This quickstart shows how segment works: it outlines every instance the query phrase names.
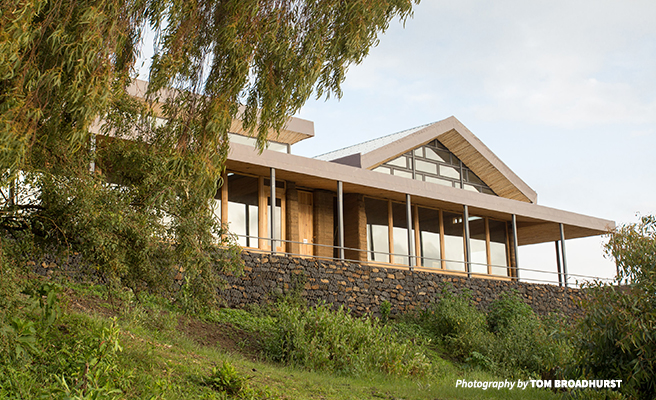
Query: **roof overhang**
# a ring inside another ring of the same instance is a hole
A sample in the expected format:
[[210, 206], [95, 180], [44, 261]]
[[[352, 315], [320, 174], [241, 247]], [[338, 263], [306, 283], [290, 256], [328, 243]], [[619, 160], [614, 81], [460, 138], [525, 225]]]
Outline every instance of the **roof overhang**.
[[468, 205], [470, 214], [489, 217], [510, 222], [513, 214], [516, 216], [518, 225], [518, 241], [520, 245], [548, 242], [560, 239], [559, 224], [563, 224], [567, 239], [592, 236], [604, 234], [616, 226], [612, 221], [537, 205], [532, 203], [494, 196], [386, 174], [351, 166], [266, 150], [259, 155], [251, 146], [232, 144], [227, 163], [228, 170], [262, 176], [268, 176], [271, 168], [276, 168], [276, 178], [295, 182], [297, 187], [315, 189], [323, 189], [335, 192], [338, 180], [342, 182], [344, 193], [355, 193], [402, 202], [406, 201], [406, 194], [410, 194], [413, 204], [461, 213], [464, 205]]
[[[288, 144], [294, 144], [300, 141], [314, 136], [314, 122], [294, 117], [290, 117], [283, 128], [278, 132], [270, 128], [267, 135], [267, 140]], [[127, 90], [130, 95], [137, 98], [145, 99], [148, 85], [148, 81], [138, 80], [133, 81]], [[252, 137], [253, 134], [244, 129], [240, 116], [243, 115], [245, 108], [242, 104], [239, 108], [238, 116], [231, 122], [230, 132], [245, 136]], [[160, 99], [166, 99], [173, 95], [172, 89], [162, 89], [159, 93]], [[153, 107], [158, 114], [162, 112], [160, 104], [155, 104]]]

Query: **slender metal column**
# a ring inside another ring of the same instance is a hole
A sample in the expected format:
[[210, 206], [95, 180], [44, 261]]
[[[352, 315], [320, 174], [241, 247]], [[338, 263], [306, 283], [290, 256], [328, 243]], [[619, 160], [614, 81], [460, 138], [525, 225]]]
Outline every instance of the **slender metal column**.
[[567, 264], [566, 257], [565, 243], [565, 240], [564, 227], [562, 223], [560, 223], [561, 248], [562, 252], [562, 262], [563, 278], [565, 287], [568, 287]]
[[410, 194], [406, 194], [406, 213], [407, 229], [409, 256], [408, 260], [409, 262], [409, 267], [412, 269], [416, 265], [414, 243], [414, 233], [412, 227], [411, 199]]
[[90, 173], [94, 173], [96, 168], [96, 135], [92, 134], [90, 138], [90, 149], [91, 157], [92, 157], [90, 162], [89, 169]]
[[276, 196], [276, 192], [275, 169], [270, 167], [270, 222], [271, 232], [270, 236], [271, 242], [271, 252], [275, 253], [276, 248], [275, 243], [275, 234], [276, 230], [275, 216]]
[[343, 203], [343, 182], [338, 180], [337, 185], [337, 191], [338, 225], [338, 231], [339, 257], [342, 261], [345, 258], [344, 253], [344, 226]]
[[518, 235], [516, 219], [516, 215], [512, 213], [512, 222], [513, 242], [513, 246], [515, 262], [515, 280], [519, 280], [520, 277], [519, 272], [519, 267], [518, 244]]
[[557, 239], [555, 242], [556, 256], [557, 266], [557, 270], [559, 286], [563, 286], [562, 278], [561, 263], [560, 247], [560, 243]]
[[465, 233], [465, 252], [466, 260], [465, 264], [466, 270], [468, 277], [471, 277], [471, 263], [470, 240], [470, 236], [469, 219], [468, 206], [464, 204], [463, 208], [464, 210], [463, 221]]

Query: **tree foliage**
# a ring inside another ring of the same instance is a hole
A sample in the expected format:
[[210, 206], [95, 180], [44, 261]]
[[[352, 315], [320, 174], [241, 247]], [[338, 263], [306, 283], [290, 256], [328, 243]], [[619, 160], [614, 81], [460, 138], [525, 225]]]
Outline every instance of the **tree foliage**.
[[595, 284], [588, 288], [589, 300], [586, 305], [586, 314], [579, 328], [578, 337], [578, 365], [581, 375], [596, 379], [623, 379], [622, 391], [636, 398], [645, 399], [652, 399], [656, 397], [656, 293], [656, 216], [643, 216], [638, 223], [621, 226], [612, 233], [606, 247], [606, 253], [616, 261], [619, 270], [616, 285]]
[[[212, 293], [212, 277], [232, 262], [206, 256], [217, 238], [230, 248], [229, 234], [213, 219], [212, 206], [229, 147], [227, 131], [238, 117], [246, 131], [256, 137], [259, 149], [265, 148], [270, 134], [279, 130], [310, 96], [341, 96], [340, 86], [350, 65], [360, 63], [394, 17], [405, 20], [418, 0], [289, 1], [269, 0], [79, 0], [0, 0], [0, 185], [5, 198], [0, 224], [10, 230], [28, 230], [38, 238], [55, 241], [82, 252], [101, 274], [135, 288], [163, 283], [173, 264], [198, 283], [193, 289]], [[140, 51], [142, 31], [155, 31], [155, 50], [150, 69], [150, 82], [144, 96], [138, 99], [127, 92], [135, 74], [135, 61]], [[14, 190], [27, 185], [36, 191], [18, 201]], [[100, 124], [102, 136], [97, 137], [91, 127]], [[228, 260], [237, 255], [231, 251]]]

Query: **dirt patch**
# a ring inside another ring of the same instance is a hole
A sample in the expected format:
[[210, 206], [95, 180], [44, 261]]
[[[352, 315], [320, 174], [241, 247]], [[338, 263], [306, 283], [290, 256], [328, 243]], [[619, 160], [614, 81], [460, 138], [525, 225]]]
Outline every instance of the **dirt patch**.
[[96, 313], [108, 318], [117, 316], [118, 314], [108, 301], [94, 295], [87, 295], [81, 296], [69, 289], [65, 293], [66, 297], [68, 297], [70, 310], [87, 314]]
[[218, 346], [230, 352], [242, 354], [247, 357], [256, 359], [260, 352], [260, 344], [255, 335], [238, 328], [233, 325], [226, 323], [214, 323], [193, 319], [186, 316], [180, 316], [178, 322], [178, 331], [199, 344], [205, 346]]

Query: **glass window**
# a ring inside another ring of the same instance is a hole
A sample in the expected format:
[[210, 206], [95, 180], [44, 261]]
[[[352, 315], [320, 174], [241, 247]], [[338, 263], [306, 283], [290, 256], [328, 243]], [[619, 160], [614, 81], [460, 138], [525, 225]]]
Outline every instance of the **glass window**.
[[450, 163], [450, 154], [447, 152], [427, 147], [425, 150], [426, 158], [433, 160], [442, 162], [446, 163]]
[[437, 170], [437, 164], [436, 164], [421, 160], [415, 160], [416, 166], [416, 170], [421, 172], [430, 173], [435, 175], [438, 173]]
[[487, 261], [487, 250], [486, 241], [485, 220], [480, 217], [471, 216], [469, 219], [470, 241], [471, 273], [488, 274]]
[[463, 215], [445, 212], [443, 214], [445, 249], [446, 270], [465, 271], [464, 259], [463, 222]]
[[[256, 138], [241, 135], [233, 133], [228, 133], [229, 138], [232, 143], [236, 143], [241, 144], [248, 145], [256, 147], [257, 143]], [[288, 153], [289, 151], [287, 144], [268, 141], [268, 149], [274, 151], [279, 152]]]
[[404, 156], [388, 161], [386, 164], [404, 168], [408, 168], [407, 159], [405, 156]]
[[392, 203], [393, 231], [394, 256], [393, 263], [409, 265], [408, 237], [407, 210], [405, 204], [396, 203]]
[[439, 167], [440, 171], [440, 175], [446, 177], [460, 180], [460, 173], [458, 169], [452, 167], [441, 165]]
[[374, 167], [373, 171], [380, 172], [388, 174], [391, 174], [391, 172], [390, 168], [384, 166], [380, 166], [375, 168]]
[[418, 208], [418, 213], [420, 237], [420, 248], [422, 260], [422, 265], [426, 267], [441, 268], [440, 224], [439, 221], [439, 211], [430, 209]]
[[401, 176], [403, 177], [412, 179], [413, 176], [411, 172], [399, 170], [395, 169], [392, 173], [396, 176]]
[[[214, 218], [218, 221], [221, 221], [221, 202], [220, 198], [213, 198], [215, 199], [211, 199], [211, 205]], [[218, 195], [220, 196], [220, 188], [219, 191]]]
[[228, 175], [228, 221], [230, 231], [237, 236], [237, 241], [240, 245], [248, 247], [258, 247], [258, 228], [259, 224], [258, 207], [258, 179], [256, 178], [232, 173]]
[[378, 199], [365, 198], [365, 209], [367, 220], [367, 231], [368, 259], [374, 261], [389, 262], [389, 245], [388, 212], [388, 205], [387, 201], [377, 200]]
[[417, 157], [423, 157], [423, 148], [421, 147], [414, 149], [414, 155]]
[[451, 181], [433, 177], [429, 176], [425, 176], [425, 181], [435, 183], [446, 186], [453, 187], [453, 182]]
[[493, 275], [508, 276], [507, 240], [506, 233], [506, 223], [502, 221], [489, 220], [490, 240], [490, 244], [491, 272]]
[[464, 184], [463, 188], [466, 190], [476, 192], [480, 192], [479, 188], [476, 187], [476, 186], [468, 184]]
[[483, 181], [470, 170], [468, 170], [466, 175], [467, 177], [468, 182], [473, 183], [479, 185], [483, 185], [484, 187], [485, 183]]

